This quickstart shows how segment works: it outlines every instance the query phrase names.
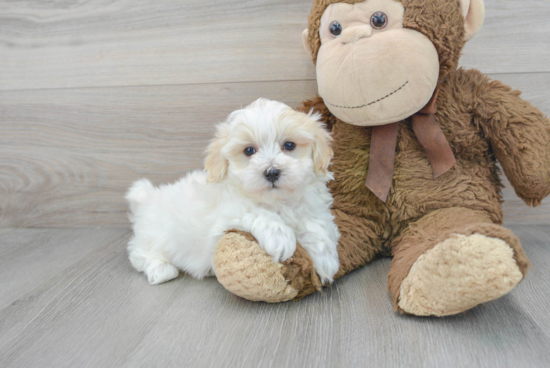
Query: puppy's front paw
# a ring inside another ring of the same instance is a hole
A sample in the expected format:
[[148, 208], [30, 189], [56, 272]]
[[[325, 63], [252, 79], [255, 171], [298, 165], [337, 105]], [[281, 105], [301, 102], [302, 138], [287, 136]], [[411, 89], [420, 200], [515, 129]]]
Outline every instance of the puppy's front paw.
[[299, 237], [299, 241], [302, 246], [308, 253], [313, 262], [316, 273], [318, 274], [321, 280], [322, 284], [331, 283], [340, 266], [339, 258], [337, 250], [337, 242], [324, 235], [322, 231], [318, 233], [302, 233]]
[[155, 259], [150, 261], [145, 268], [145, 273], [147, 276], [148, 280], [151, 285], [155, 285], [171, 280], [175, 278], [179, 275], [179, 270], [173, 265], [163, 261]]
[[313, 260], [315, 269], [321, 280], [321, 284], [332, 283], [334, 280], [334, 275], [338, 272], [340, 265], [339, 258], [337, 253], [331, 253], [329, 254], [316, 255]]
[[261, 236], [257, 237], [260, 246], [264, 248], [268, 254], [272, 256], [275, 263], [286, 260], [292, 256], [296, 250], [296, 237], [292, 229], [284, 224], [278, 223], [270, 223], [266, 228], [264, 232], [262, 232]]
[[245, 231], [250, 232], [257, 240], [259, 244], [268, 254], [272, 256], [275, 263], [288, 259], [295, 253], [296, 247], [296, 237], [294, 231], [283, 222], [277, 214], [266, 211], [258, 213], [251, 213], [244, 216], [242, 222]]

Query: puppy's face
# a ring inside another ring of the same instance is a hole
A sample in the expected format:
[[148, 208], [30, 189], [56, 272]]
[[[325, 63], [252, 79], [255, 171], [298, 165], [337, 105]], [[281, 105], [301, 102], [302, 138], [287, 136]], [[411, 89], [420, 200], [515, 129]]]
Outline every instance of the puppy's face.
[[331, 137], [318, 120], [318, 116], [313, 116], [294, 111], [283, 103], [260, 99], [243, 109], [236, 111], [229, 116], [228, 121], [219, 125], [216, 137], [209, 147], [205, 165], [209, 173], [209, 181], [220, 181], [227, 177], [239, 183], [246, 192], [257, 194], [268, 191], [293, 191], [301, 186], [308, 184], [314, 176], [326, 174], [332, 153], [330, 146]]

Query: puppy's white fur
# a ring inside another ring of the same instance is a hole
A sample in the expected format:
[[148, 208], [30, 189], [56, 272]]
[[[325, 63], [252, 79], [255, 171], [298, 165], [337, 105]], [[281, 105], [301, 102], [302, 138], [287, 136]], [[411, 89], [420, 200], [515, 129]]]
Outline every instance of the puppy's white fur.
[[[216, 137], [208, 148], [205, 164], [206, 171], [193, 171], [175, 183], [155, 188], [146, 178], [135, 182], [125, 196], [130, 205], [130, 218], [133, 223], [134, 235], [128, 245], [129, 257], [133, 266], [146, 274], [151, 284], [158, 284], [177, 277], [180, 269], [197, 278], [214, 274], [213, 257], [217, 243], [227, 230], [235, 229], [250, 232], [275, 262], [286, 260], [294, 254], [297, 240], [313, 260], [315, 269], [323, 282], [331, 282], [339, 267], [337, 245], [340, 235], [330, 210], [332, 198], [326, 186], [332, 175], [328, 170], [331, 155], [330, 136], [319, 121], [320, 116], [300, 113], [279, 102], [259, 99], [246, 108], [233, 112], [225, 123], [218, 124]], [[271, 168], [280, 169], [280, 178], [274, 183], [268, 181], [264, 173]], [[250, 157], [243, 153], [246, 147], [253, 147], [257, 152]], [[297, 147], [291, 151], [284, 148], [285, 142], [293, 142]]]

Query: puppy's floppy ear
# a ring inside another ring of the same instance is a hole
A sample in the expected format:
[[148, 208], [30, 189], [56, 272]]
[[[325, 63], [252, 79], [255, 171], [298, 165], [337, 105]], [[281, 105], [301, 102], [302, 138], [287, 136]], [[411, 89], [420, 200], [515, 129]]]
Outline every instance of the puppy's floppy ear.
[[331, 147], [332, 138], [330, 134], [326, 129], [324, 124], [319, 120], [322, 117], [319, 115], [314, 115], [310, 116], [315, 120], [315, 131], [314, 133], [315, 141], [313, 145], [313, 155], [314, 169], [316, 173], [326, 174], [332, 157], [333, 155], [333, 151]]
[[226, 123], [220, 123], [217, 127], [216, 136], [209, 145], [207, 149], [207, 155], [205, 161], [205, 169], [209, 174], [207, 181], [210, 182], [219, 182], [224, 178], [227, 172], [229, 163], [225, 157], [224, 158], [221, 151], [229, 139], [229, 135], [230, 131], [229, 127], [229, 123], [225, 122]]

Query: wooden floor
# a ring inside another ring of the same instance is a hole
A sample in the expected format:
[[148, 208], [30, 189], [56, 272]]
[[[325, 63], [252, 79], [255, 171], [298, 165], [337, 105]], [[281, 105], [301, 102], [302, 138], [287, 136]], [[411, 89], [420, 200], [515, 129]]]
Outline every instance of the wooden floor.
[[550, 277], [550, 226], [523, 225], [511, 227], [522, 240], [534, 267], [524, 282], [505, 297], [461, 315], [439, 319], [403, 316], [393, 312], [386, 284], [390, 259], [378, 260], [338, 281], [329, 289], [299, 301], [272, 305], [247, 301], [228, 293], [213, 277], [200, 282], [185, 275], [160, 286], [150, 286], [143, 275], [134, 271], [128, 262], [125, 248], [129, 235], [129, 229], [17, 229], [0, 231], [0, 367], [310, 367], [502, 367], [519, 368], [550, 367], [550, 315], [549, 311]]
[[[204, 150], [216, 124], [237, 108], [263, 96], [295, 106], [316, 94], [315, 69], [301, 45], [301, 32], [306, 26], [311, 0], [26, 0], [0, 2], [0, 367], [390, 367], [550, 367], [550, 200], [535, 210], [524, 205], [507, 183], [504, 192], [505, 222], [519, 235], [534, 266], [527, 279], [507, 296], [462, 315], [442, 319], [401, 316], [393, 312], [386, 286], [389, 259], [379, 260], [335, 283], [331, 288], [298, 302], [273, 305], [249, 302], [230, 294], [214, 278], [198, 281], [186, 276], [153, 288], [131, 268], [124, 249], [130, 235], [123, 193], [133, 180], [147, 176], [156, 184], [174, 181], [187, 170], [201, 167]], [[550, 115], [550, 0], [486, 0], [486, 22], [480, 33], [466, 45], [460, 64], [467, 68], [476, 68], [524, 92], [523, 97]]]

